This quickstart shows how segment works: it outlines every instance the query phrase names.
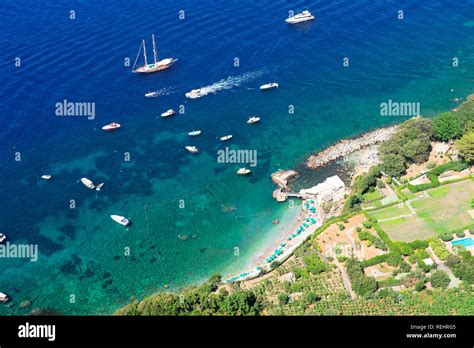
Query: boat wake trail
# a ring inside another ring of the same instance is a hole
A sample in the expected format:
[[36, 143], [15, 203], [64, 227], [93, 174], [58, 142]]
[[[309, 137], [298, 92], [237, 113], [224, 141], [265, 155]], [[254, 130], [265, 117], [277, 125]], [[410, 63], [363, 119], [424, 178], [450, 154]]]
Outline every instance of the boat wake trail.
[[176, 90], [172, 87], [165, 87], [158, 90], [156, 90], [157, 95], [160, 96], [170, 95], [176, 93]]
[[[235, 76], [230, 76], [225, 79], [223, 79], [208, 86], [202, 87], [197, 90], [194, 90], [186, 95], [191, 98], [196, 98], [204, 96], [211, 93], [215, 94], [219, 91], [233, 89], [231, 88], [237, 87], [244, 83], [251, 81], [263, 75], [263, 71], [257, 71], [253, 72], [249, 72], [241, 75]], [[197, 93], [192, 93], [195, 92], [200, 91]]]

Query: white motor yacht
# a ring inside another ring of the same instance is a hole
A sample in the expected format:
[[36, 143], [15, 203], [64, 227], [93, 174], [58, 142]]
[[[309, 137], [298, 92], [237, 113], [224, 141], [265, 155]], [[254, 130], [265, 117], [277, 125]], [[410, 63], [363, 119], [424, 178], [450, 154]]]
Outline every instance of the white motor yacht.
[[304, 11], [286, 19], [285, 22], [289, 23], [290, 24], [294, 24], [303, 22], [315, 19], [315, 17], [307, 10]]
[[256, 123], [260, 121], [260, 117], [257, 117], [253, 116], [251, 117], [247, 120], [247, 124], [252, 124]]
[[88, 188], [90, 189], [94, 189], [95, 186], [93, 182], [87, 178], [83, 177], [85, 178], [81, 178], [81, 182]]
[[221, 141], [225, 141], [229, 140], [234, 136], [230, 135], [225, 135], [227, 136], [223, 136], [219, 138]]
[[193, 153], [198, 153], [199, 151], [199, 149], [195, 146], [185, 146], [185, 149], [190, 152]]
[[154, 91], [150, 91], [146, 93], [145, 92], [145, 97], [150, 98], [158, 97], [158, 92]]
[[273, 83], [268, 83], [260, 86], [260, 90], [264, 90], [275, 89], [279, 87], [278, 83], [271, 82]]
[[205, 95], [201, 89], [194, 89], [184, 95], [188, 98], [194, 99], [199, 98]]
[[5, 303], [9, 301], [9, 299], [7, 295], [1, 292], [0, 293], [0, 302], [1, 302]]
[[125, 226], [129, 225], [130, 221], [126, 218], [122, 216], [118, 215], [110, 215], [111, 218], [116, 222], [124, 226]]
[[121, 127], [121, 125], [117, 123], [113, 122], [109, 124], [102, 127], [102, 130], [109, 131], [115, 130]]
[[170, 109], [165, 112], [161, 114], [161, 117], [167, 117], [171, 116], [175, 114], [175, 111], [172, 109]]
[[201, 130], [194, 130], [190, 132], [187, 134], [190, 136], [197, 136], [201, 134]]
[[237, 172], [238, 175], [246, 175], [250, 173], [251, 171], [250, 169], [244, 168], [240, 168]]

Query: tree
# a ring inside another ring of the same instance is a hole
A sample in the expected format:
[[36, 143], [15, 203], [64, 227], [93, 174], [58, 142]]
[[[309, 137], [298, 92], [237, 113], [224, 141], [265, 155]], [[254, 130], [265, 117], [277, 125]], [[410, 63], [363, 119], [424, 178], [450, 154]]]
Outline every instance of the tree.
[[279, 293], [277, 297], [278, 299], [278, 301], [280, 305], [284, 305], [288, 303], [289, 299], [289, 297], [287, 293], [281, 292], [283, 293]]
[[431, 283], [433, 287], [437, 288], [446, 289], [450, 283], [450, 279], [448, 275], [445, 271], [437, 270], [431, 275], [430, 280]]
[[317, 274], [323, 272], [327, 270], [327, 265], [321, 260], [319, 258], [316, 254], [312, 254], [303, 258], [304, 261], [306, 265], [307, 270], [313, 274]]
[[456, 142], [456, 146], [459, 152], [460, 157], [465, 161], [469, 163], [473, 163], [474, 161], [474, 132], [471, 132], [467, 133], [458, 140]]
[[418, 292], [422, 291], [423, 289], [424, 291], [425, 285], [423, 280], [421, 280], [417, 282], [415, 286], [415, 290]]
[[382, 157], [383, 162], [381, 166], [383, 171], [388, 175], [393, 177], [397, 177], [404, 173], [405, 169], [405, 161], [403, 157], [401, 155], [397, 154], [388, 154]]
[[433, 139], [441, 141], [446, 142], [452, 139], [456, 139], [462, 136], [463, 132], [463, 126], [461, 117], [457, 114], [453, 112], [447, 112], [438, 115], [433, 118]]

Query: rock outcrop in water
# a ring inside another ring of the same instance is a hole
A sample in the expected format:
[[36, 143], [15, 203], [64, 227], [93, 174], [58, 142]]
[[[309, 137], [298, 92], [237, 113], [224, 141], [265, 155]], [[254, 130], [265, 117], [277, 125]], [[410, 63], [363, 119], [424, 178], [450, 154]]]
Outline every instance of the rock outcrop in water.
[[352, 139], [348, 139], [342, 140], [334, 145], [314, 155], [311, 155], [307, 160], [306, 164], [309, 168], [314, 169], [321, 167], [332, 161], [368, 146], [383, 142], [391, 138], [397, 129], [397, 126], [390, 126], [392, 127], [381, 128], [364, 134], [359, 137]]

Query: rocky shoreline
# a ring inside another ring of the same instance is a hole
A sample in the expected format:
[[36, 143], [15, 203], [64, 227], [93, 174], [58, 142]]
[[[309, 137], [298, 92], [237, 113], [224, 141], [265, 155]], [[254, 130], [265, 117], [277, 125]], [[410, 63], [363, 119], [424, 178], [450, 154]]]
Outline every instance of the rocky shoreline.
[[391, 138], [399, 126], [388, 126], [390, 127], [380, 128], [364, 134], [356, 138], [342, 140], [335, 144], [316, 154], [309, 156], [306, 162], [307, 167], [314, 169], [324, 166], [330, 162], [337, 159], [368, 146], [374, 145], [385, 141]]

